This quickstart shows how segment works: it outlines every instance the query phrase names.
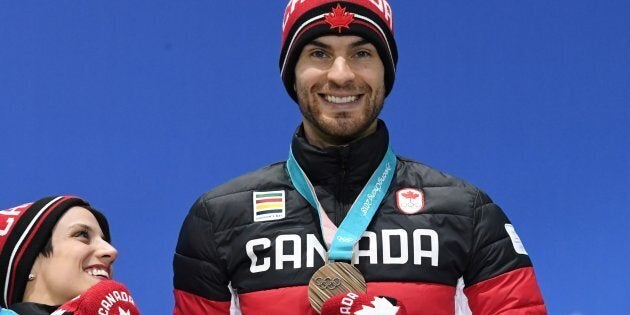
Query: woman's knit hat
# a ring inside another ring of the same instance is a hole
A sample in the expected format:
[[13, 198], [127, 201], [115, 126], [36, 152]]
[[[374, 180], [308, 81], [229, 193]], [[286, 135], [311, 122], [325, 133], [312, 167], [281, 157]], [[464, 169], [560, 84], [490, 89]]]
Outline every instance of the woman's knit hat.
[[350, 0], [342, 1], [320, 0], [290, 0], [284, 13], [283, 24], [282, 46], [279, 63], [282, 79], [289, 95], [297, 102], [297, 96], [294, 89], [295, 77], [295, 66], [304, 46], [316, 38], [327, 35], [357, 35], [367, 40], [375, 46], [383, 63], [385, 70], [385, 95], [389, 94], [393, 86], [398, 55], [393, 33], [393, 17], [391, 8], [387, 0]]
[[104, 239], [110, 243], [109, 226], [105, 216], [93, 208], [85, 201], [77, 197], [69, 196], [46, 197], [35, 202], [0, 211], [0, 291], [2, 295], [0, 299], [0, 307], [7, 307], [22, 300], [28, 277], [35, 260], [42, 251], [51, 237], [54, 226], [66, 211], [75, 206], [79, 206], [87, 209], [95, 216], [100, 227], [104, 234]]

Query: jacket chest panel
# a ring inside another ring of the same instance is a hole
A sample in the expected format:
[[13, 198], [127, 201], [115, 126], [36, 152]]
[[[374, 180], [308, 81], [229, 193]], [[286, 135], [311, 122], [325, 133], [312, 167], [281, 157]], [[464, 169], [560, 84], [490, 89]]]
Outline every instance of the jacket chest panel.
[[[362, 272], [368, 281], [407, 281], [429, 282], [455, 285], [467, 262], [460, 259], [468, 256], [469, 247], [467, 235], [472, 232], [471, 221], [468, 217], [427, 212], [420, 215], [405, 215], [394, 211], [391, 205], [384, 205], [363, 235], [361, 239], [355, 246], [353, 262]], [[325, 263], [327, 249], [322, 237], [318, 221], [312, 208], [304, 203], [288, 211], [285, 219], [267, 222], [256, 222], [238, 229], [231, 229], [230, 235], [220, 237], [220, 252], [227, 263], [234, 287], [245, 292], [267, 289], [260, 286], [268, 285], [274, 287], [303, 285], [307, 283], [314, 272]]]

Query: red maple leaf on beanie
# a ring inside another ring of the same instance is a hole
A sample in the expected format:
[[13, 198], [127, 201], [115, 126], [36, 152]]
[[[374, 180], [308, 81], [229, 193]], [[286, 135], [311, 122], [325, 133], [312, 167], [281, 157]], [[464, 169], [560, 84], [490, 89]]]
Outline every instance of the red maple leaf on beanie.
[[339, 3], [338, 3], [336, 8], [333, 8], [331, 13], [327, 14], [325, 17], [326, 22], [331, 25], [331, 29], [338, 28], [340, 34], [343, 28], [350, 28], [348, 25], [354, 21], [354, 14], [346, 12], [346, 8], [342, 8]]

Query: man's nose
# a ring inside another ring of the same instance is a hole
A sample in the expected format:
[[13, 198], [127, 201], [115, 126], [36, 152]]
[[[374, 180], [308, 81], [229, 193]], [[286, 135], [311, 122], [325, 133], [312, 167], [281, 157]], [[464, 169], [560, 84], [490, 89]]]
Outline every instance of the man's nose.
[[340, 86], [343, 86], [354, 79], [355, 75], [353, 71], [348, 63], [347, 59], [343, 57], [336, 57], [333, 62], [328, 72], [328, 79], [333, 82]]

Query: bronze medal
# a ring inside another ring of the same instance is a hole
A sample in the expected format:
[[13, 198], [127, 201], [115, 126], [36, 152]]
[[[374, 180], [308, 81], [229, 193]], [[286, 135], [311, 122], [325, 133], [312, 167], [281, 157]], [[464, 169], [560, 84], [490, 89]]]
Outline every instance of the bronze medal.
[[365, 279], [357, 268], [347, 263], [336, 262], [325, 265], [316, 271], [311, 278], [309, 282], [308, 295], [310, 304], [319, 314], [325, 301], [334, 296], [341, 293], [353, 292], [358, 293], [366, 293], [366, 287]]

